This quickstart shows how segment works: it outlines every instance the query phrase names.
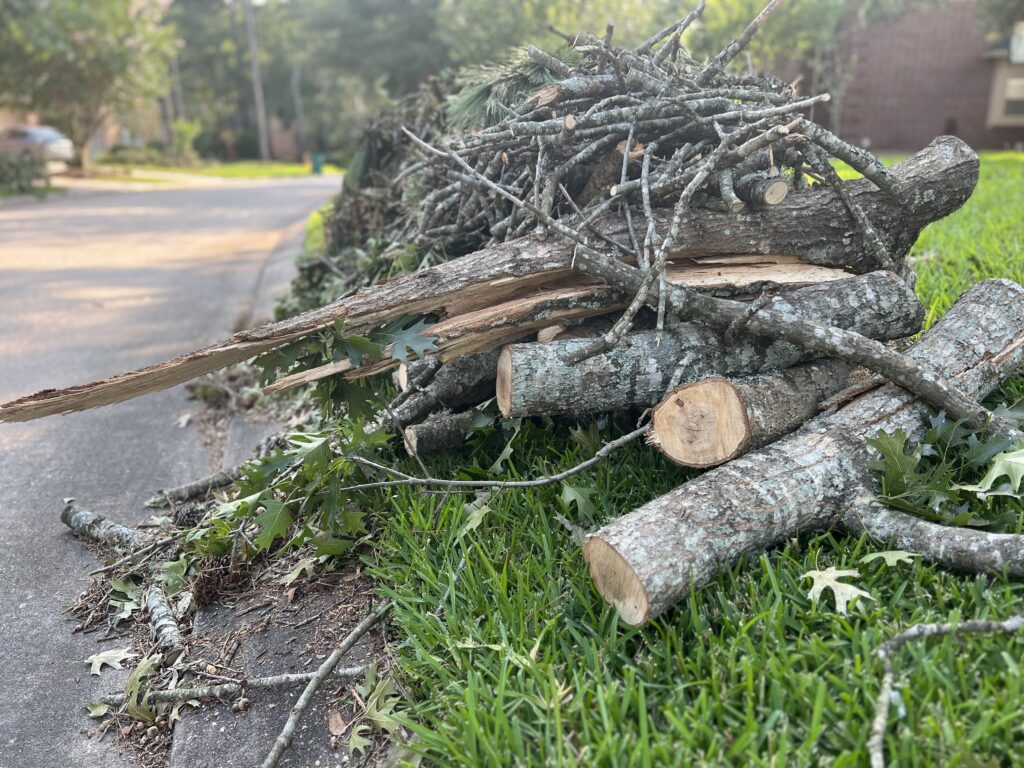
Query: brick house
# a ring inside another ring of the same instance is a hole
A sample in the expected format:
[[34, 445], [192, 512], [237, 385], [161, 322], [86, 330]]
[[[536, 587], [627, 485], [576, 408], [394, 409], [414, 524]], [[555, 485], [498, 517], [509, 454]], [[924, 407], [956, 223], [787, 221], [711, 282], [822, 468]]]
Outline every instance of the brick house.
[[954, 134], [978, 149], [1024, 148], [1024, 24], [1018, 24], [1002, 41], [992, 41], [976, 26], [974, 0], [952, 0], [936, 7], [915, 9], [897, 20], [858, 29], [852, 33], [853, 76], [843, 101], [839, 133], [850, 142], [877, 150], [917, 150], [939, 134]]

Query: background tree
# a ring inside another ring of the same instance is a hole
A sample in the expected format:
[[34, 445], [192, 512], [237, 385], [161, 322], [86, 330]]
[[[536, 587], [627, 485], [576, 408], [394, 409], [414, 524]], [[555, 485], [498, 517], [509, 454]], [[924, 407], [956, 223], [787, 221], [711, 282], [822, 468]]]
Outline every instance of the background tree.
[[976, 7], [980, 24], [987, 31], [1004, 37], [1010, 34], [1015, 23], [1024, 21], [1024, 0], [979, 0]]
[[162, 9], [156, 0], [4, 0], [0, 5], [0, 104], [37, 112], [43, 121], [53, 124], [66, 133], [78, 149], [84, 170], [89, 168], [88, 140], [109, 117], [138, 103], [140, 99], [157, 96], [165, 89], [172, 38], [161, 24]]

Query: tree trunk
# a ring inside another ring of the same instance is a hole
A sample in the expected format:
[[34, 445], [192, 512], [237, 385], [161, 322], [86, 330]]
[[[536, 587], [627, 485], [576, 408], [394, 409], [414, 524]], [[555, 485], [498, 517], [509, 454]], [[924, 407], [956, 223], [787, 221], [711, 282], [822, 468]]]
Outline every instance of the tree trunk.
[[[699, 323], [682, 323], [659, 334], [655, 330], [630, 334], [628, 342], [574, 365], [565, 365], [565, 359], [592, 342], [577, 340], [508, 345], [499, 359], [496, 391], [499, 408], [504, 417], [568, 414], [579, 415], [634, 406], [648, 406], [662, 398], [672, 383], [689, 382], [712, 375], [748, 374], [787, 367], [815, 356], [793, 344], [746, 335], [729, 341], [723, 332]], [[924, 310], [910, 289], [894, 274], [880, 272], [835, 282], [802, 288], [775, 297], [767, 307], [836, 327], [853, 330], [872, 338], [896, 339], [919, 331]]]
[[[541, 242], [529, 237], [490, 246], [472, 255], [446, 262], [377, 286], [366, 288], [324, 307], [240, 333], [226, 341], [165, 362], [105, 380], [60, 391], [48, 391], [0, 405], [0, 421], [22, 420], [109, 404], [170, 387], [200, 375], [242, 361], [345, 318], [348, 333], [363, 332], [407, 314], [435, 313], [449, 315], [489, 306], [515, 280], [515, 292], [557, 285], [573, 267], [574, 244], [552, 236]], [[813, 193], [792, 194], [781, 204], [756, 212], [736, 214], [694, 208], [685, 214], [684, 237], [673, 253], [673, 259], [724, 257], [755, 253], [799, 256], [808, 262], [866, 272], [878, 266], [878, 255], [853, 227], [846, 207], [831, 190], [818, 189]], [[977, 178], [978, 158], [962, 141], [945, 136], [892, 170], [902, 183], [919, 192], [920, 202], [906, 209], [863, 179], [847, 184], [879, 232], [885, 234], [893, 259], [902, 259], [925, 224], [951, 213], [969, 197]], [[598, 229], [624, 243], [629, 239], [624, 221], [611, 214], [597, 223]], [[663, 211], [657, 216], [664, 227], [670, 214]]]
[[267, 161], [271, 159], [271, 152], [261, 72], [260, 55], [256, 23], [255, 12], [251, 0], [243, 0], [253, 89], [260, 153], [261, 160]]
[[817, 413], [819, 403], [844, 389], [848, 384], [853, 367], [840, 361], [818, 360], [781, 371], [734, 379], [712, 377], [678, 387], [668, 394], [653, 410], [648, 442], [677, 464], [697, 468], [713, 467], [769, 443], [794, 430]]
[[[868, 468], [869, 451], [864, 440], [880, 431], [905, 430], [910, 439], [920, 439], [927, 427], [928, 407], [900, 387], [887, 385], [860, 397], [831, 415], [817, 417], [795, 434], [713, 470], [603, 527], [585, 540], [584, 555], [597, 588], [629, 624], [641, 624], [670, 607], [744, 555], [758, 553], [803, 532], [828, 528], [840, 519], [855, 500], [873, 497], [876, 479]], [[989, 280], [972, 288], [909, 354], [913, 359], [930, 363], [967, 393], [982, 397], [1024, 363], [1024, 288], [1005, 280]]]
[[305, 155], [307, 147], [307, 132], [305, 115], [301, 91], [301, 65], [297, 62], [292, 65], [291, 92], [295, 114], [295, 127], [298, 158], [301, 162]]

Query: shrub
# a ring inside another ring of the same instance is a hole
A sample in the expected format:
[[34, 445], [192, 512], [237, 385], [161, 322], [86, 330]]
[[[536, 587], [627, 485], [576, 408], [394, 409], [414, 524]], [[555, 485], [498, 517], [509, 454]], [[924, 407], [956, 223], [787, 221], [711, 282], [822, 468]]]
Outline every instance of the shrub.
[[124, 145], [117, 145], [103, 158], [103, 162], [131, 165], [169, 165], [171, 162], [166, 152], [161, 148], [152, 146], [140, 147], [135, 147]]
[[[25, 194], [29, 193], [44, 194], [48, 181], [45, 162], [35, 156], [23, 155], [0, 154], [0, 194]], [[44, 182], [42, 186], [37, 183]]]
[[171, 126], [173, 150], [173, 154], [180, 163], [192, 165], [198, 162], [199, 156], [194, 145], [196, 140], [202, 132], [202, 126], [199, 120], [188, 120], [181, 118], [174, 120]]

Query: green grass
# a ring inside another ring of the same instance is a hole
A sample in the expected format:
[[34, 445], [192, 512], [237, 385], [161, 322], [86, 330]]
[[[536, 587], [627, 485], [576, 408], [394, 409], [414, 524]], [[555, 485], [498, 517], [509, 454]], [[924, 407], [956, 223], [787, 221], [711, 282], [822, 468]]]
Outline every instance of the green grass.
[[89, 173], [87, 178], [90, 180], [113, 181], [131, 183], [160, 184], [170, 183], [169, 179], [165, 177], [158, 177], [138, 175], [130, 173], [121, 173], [111, 172], [105, 168]]
[[[594, 510], [567, 508], [557, 487], [501, 493], [478, 528], [460, 537], [469, 498], [402, 491], [381, 504], [382, 527], [368, 561], [382, 592], [396, 601], [392, 637], [396, 674], [405, 694], [404, 713], [429, 764], [445, 766], [572, 765], [642, 766], [681, 765], [861, 766], [867, 763], [865, 746], [881, 675], [871, 651], [901, 628], [920, 621], [1006, 616], [1024, 610], [1024, 583], [999, 577], [957, 575], [920, 562], [887, 570], [881, 563], [858, 564], [862, 554], [886, 548], [878, 543], [829, 535], [806, 537], [732, 568], [642, 631], [622, 626], [593, 589], [583, 565], [578, 541], [554, 519], [560, 512], [586, 530], [631, 510], [689, 477], [643, 446], [634, 445], [577, 479], [593, 489]], [[886, 745], [893, 766], [1003, 766], [1024, 764], [1022, 638], [978, 637], [958, 641], [945, 639], [904, 649], [896, 662], [905, 718], [893, 712]], [[990, 276], [1024, 281], [1024, 154], [985, 154], [978, 191], [964, 209], [927, 229], [914, 251], [921, 272], [916, 288], [934, 320], [971, 284]], [[592, 453], [568, 436], [570, 423], [526, 423], [515, 443], [509, 471], [522, 478], [567, 467]], [[836, 614], [830, 599], [812, 607], [802, 572], [831, 565], [860, 569], [858, 584], [877, 600], [845, 618]], [[488, 466], [502, 444], [497, 436], [430, 464], [435, 476], [455, 476], [469, 465]]]
[[[301, 163], [247, 161], [243, 162], [208, 164], [193, 166], [178, 166], [172, 167], [141, 165], [131, 167], [135, 170], [177, 173], [228, 178], [282, 178], [308, 176], [311, 172], [309, 166]], [[338, 174], [342, 169], [329, 164], [324, 167], [325, 174]]]

